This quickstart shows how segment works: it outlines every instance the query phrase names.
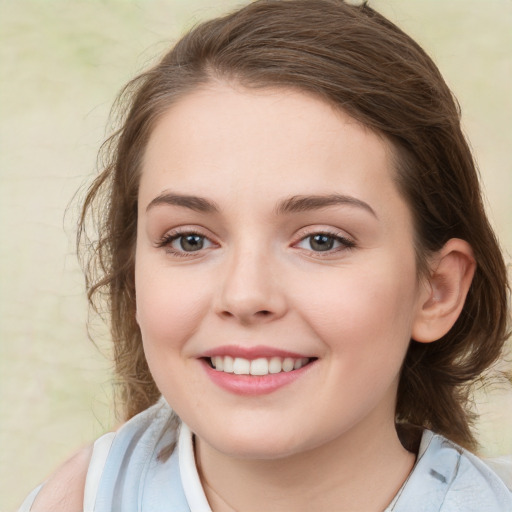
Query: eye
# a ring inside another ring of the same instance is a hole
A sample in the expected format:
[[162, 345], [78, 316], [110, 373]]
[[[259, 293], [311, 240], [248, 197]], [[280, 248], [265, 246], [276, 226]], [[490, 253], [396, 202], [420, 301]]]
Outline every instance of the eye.
[[180, 232], [178, 233], [170, 233], [165, 235], [157, 244], [158, 247], [165, 247], [166, 251], [174, 255], [183, 256], [187, 255], [187, 253], [194, 253], [214, 246], [214, 243], [208, 238], [202, 234], [191, 232]]
[[340, 235], [328, 233], [315, 233], [303, 238], [296, 246], [300, 248], [315, 252], [326, 252], [339, 250], [341, 249], [354, 247], [354, 242]]
[[193, 234], [187, 234], [185, 235], [180, 235], [171, 242], [171, 246], [175, 249], [182, 250], [186, 252], [192, 252], [200, 250], [204, 248], [206, 242], [207, 245], [207, 239], [201, 235]]

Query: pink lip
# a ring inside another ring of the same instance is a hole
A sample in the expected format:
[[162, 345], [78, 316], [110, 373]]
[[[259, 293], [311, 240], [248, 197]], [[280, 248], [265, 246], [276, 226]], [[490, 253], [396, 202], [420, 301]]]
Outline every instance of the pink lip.
[[258, 357], [289, 357], [296, 358], [305, 357], [293, 353], [262, 347], [256, 347], [253, 349], [234, 349], [235, 347], [220, 347], [206, 353], [207, 355], [200, 359], [201, 364], [204, 370], [213, 383], [225, 390], [237, 395], [248, 396], [266, 395], [276, 391], [293, 382], [306, 374], [317, 363], [316, 358], [300, 369], [262, 376], [240, 375], [218, 371], [210, 366], [208, 358], [217, 355], [237, 357], [241, 357], [252, 360]]
[[250, 360], [261, 358], [279, 357], [284, 358], [288, 357], [296, 359], [308, 357], [313, 357], [311, 356], [305, 355], [294, 352], [286, 351], [271, 347], [265, 346], [258, 346], [248, 347], [236, 345], [223, 345], [225, 346], [220, 346], [202, 353], [200, 356], [205, 358], [219, 356], [225, 356], [238, 357]]

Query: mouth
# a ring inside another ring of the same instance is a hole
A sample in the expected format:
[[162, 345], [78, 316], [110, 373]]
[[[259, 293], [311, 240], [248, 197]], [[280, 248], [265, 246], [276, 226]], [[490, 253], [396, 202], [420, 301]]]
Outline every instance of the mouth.
[[220, 355], [211, 357], [205, 358], [206, 363], [213, 369], [217, 371], [229, 374], [240, 375], [263, 376], [274, 374], [293, 372], [302, 368], [313, 362], [317, 358], [300, 357], [296, 358], [290, 357], [261, 357], [253, 359], [247, 359], [242, 357], [222, 356]]
[[292, 352], [263, 345], [255, 346], [226, 345], [217, 347], [203, 354], [199, 357], [206, 374], [214, 383], [230, 393], [245, 396], [253, 396], [270, 394], [298, 380], [302, 380], [313, 370], [319, 357], [308, 357], [303, 353]]

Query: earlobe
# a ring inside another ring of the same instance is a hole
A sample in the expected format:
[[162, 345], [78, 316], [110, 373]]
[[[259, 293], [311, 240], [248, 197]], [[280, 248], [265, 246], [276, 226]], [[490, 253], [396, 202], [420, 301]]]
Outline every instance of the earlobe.
[[455, 323], [461, 312], [475, 272], [476, 264], [471, 246], [464, 240], [454, 238], [448, 241], [433, 259], [429, 278], [425, 282], [412, 330], [412, 339], [419, 342], [426, 343], [436, 341], [446, 334]]

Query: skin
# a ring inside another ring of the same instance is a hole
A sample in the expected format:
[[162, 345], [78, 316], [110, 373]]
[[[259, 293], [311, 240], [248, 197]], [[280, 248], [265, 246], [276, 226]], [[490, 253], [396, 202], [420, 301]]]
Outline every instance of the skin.
[[[351, 510], [380, 510], [386, 506], [409, 473], [415, 458], [401, 447], [394, 428], [394, 407], [400, 370], [419, 311], [429, 292], [417, 277], [411, 213], [395, 186], [388, 143], [345, 114], [306, 94], [280, 90], [248, 91], [221, 83], [195, 92], [172, 107], [157, 124], [146, 150], [140, 185], [136, 268], [137, 314], [148, 362], [160, 391], [196, 435], [197, 459], [207, 494], [215, 510], [251, 510], [308, 509], [307, 496], [324, 496], [323, 507], [346, 506]], [[318, 358], [299, 379], [269, 395], [250, 397], [236, 395], [218, 387], [207, 376], [200, 358], [205, 351], [227, 344], [250, 346], [266, 345]], [[293, 196], [326, 196], [334, 194], [350, 198], [350, 202], [306, 210], [276, 213], [277, 206]], [[349, 239], [354, 247], [340, 245], [327, 252], [312, 251], [310, 235], [327, 232]], [[199, 211], [162, 196], [198, 196], [215, 205], [216, 211]], [[203, 250], [185, 252], [176, 236], [192, 232], [204, 237]], [[376, 482], [374, 493], [363, 492], [368, 481]], [[324, 469], [312, 477], [311, 466]]]
[[57, 469], [53, 475], [51, 475], [38, 495], [31, 509], [32, 512], [47, 512], [51, 510], [53, 512], [83, 512], [84, 490], [88, 466], [92, 455], [93, 447], [91, 446], [83, 448], [75, 454]]

